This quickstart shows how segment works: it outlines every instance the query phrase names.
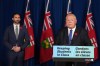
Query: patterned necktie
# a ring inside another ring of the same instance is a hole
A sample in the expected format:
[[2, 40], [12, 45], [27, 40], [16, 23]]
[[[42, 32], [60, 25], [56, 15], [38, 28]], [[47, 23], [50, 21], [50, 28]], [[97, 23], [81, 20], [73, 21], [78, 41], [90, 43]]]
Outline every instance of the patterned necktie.
[[16, 25], [15, 33], [16, 37], [17, 40], [18, 38], [18, 26]]
[[72, 36], [72, 30], [71, 28], [69, 35], [69, 46], [71, 44]]

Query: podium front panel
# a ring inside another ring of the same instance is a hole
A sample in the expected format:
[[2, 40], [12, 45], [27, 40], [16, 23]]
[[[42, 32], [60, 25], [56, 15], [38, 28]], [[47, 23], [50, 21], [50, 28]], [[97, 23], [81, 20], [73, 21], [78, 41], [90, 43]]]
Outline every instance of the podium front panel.
[[93, 61], [94, 55], [94, 47], [92, 46], [59, 46], [55, 45], [54, 47], [53, 45], [53, 60], [56, 61], [68, 61], [81, 62], [89, 61]]

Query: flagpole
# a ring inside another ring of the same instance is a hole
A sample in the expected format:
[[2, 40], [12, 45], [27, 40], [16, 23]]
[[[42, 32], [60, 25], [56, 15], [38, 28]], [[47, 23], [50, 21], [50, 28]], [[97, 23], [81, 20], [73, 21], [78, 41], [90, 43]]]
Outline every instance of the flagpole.
[[89, 13], [89, 9], [91, 4], [91, 0], [89, 0], [89, 2], [87, 14]]
[[[90, 6], [91, 5], [91, 0], [89, 0], [89, 4], [88, 4], [87, 16], [89, 14]], [[87, 26], [85, 27], [87, 29], [88, 27]], [[86, 22], [86, 23], [88, 23]], [[86, 25], [87, 25], [87, 24]]]
[[71, 0], [69, 0], [68, 2], [67, 11], [67, 15], [69, 12], [69, 5], [71, 4]]
[[27, 12], [29, 0], [27, 0], [27, 2], [26, 11], [24, 12]]
[[49, 2], [49, 0], [48, 1], [46, 7], [45, 13], [47, 13]]
[[[27, 12], [29, 0], [27, 0], [27, 3], [25, 13], [26, 13]], [[24, 26], [26, 24], [24, 21]], [[25, 14], [25, 15], [26, 15], [27, 14]], [[27, 29], [27, 26], [26, 27]]]

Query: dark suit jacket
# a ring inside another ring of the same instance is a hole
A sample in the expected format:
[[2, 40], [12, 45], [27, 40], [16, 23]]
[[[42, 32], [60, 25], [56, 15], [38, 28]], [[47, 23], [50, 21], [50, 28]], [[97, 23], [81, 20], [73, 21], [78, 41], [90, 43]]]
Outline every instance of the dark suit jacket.
[[[70, 45], [75, 46], [87, 46], [91, 45], [90, 38], [89, 40], [88, 34], [86, 30], [82, 28], [76, 28], [74, 34]], [[68, 32], [68, 28], [66, 27], [62, 29], [56, 37], [55, 42], [55, 44], [60, 45], [69, 45], [69, 41]]]
[[[22, 52], [27, 45], [28, 45], [29, 41], [29, 39], [26, 28], [25, 27], [25, 26], [20, 27], [20, 29], [18, 39], [16, 39], [16, 38], [13, 25], [12, 25], [8, 27], [5, 32], [4, 37], [4, 42], [5, 46], [9, 49], [10, 52], [12, 48], [12, 47], [16, 45], [16, 44], [21, 47]], [[24, 42], [24, 40], [25, 40], [25, 41]]]
[[[87, 46], [92, 45], [88, 36], [88, 34], [86, 30], [82, 28], [76, 28], [74, 34], [70, 45], [73, 46]], [[54, 44], [59, 45], [66, 45], [67, 46], [68, 45], [69, 47], [69, 41], [68, 32], [68, 28], [66, 27], [62, 29], [56, 37], [55, 42]], [[56, 62], [56, 66], [60, 66], [58, 65], [63, 66], [67, 66], [65, 65], [69, 66], [71, 65], [65, 62]], [[83, 66], [81, 65], [85, 66], [87, 64], [83, 63], [77, 63], [79, 64], [74, 66]]]

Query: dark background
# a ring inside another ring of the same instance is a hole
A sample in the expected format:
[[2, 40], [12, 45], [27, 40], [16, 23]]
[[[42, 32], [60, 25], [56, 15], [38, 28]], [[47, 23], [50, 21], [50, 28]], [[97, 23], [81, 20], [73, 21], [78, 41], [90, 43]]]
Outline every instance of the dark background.
[[[9, 26], [12, 25], [12, 14], [15, 12], [17, 12], [21, 14], [22, 21], [21, 21], [23, 25], [23, 21], [25, 10], [26, 4], [26, 0], [0, 0], [0, 63], [2, 63], [2, 65], [0, 66], [7, 66], [6, 54], [5, 54], [7, 50], [6, 49], [3, 43], [3, 38], [5, 29]], [[34, 31], [35, 39], [36, 46], [35, 47], [35, 58], [29, 60], [27, 64], [25, 61], [25, 66], [40, 66], [39, 63], [39, 52], [40, 42], [39, 42], [40, 40], [42, 28], [43, 23], [43, 19], [45, 8], [45, 6], [44, 1], [46, 0], [29, 0], [31, 1], [30, 5], [31, 9], [31, 13], [32, 17], [31, 15], [32, 18]], [[64, 27], [66, 13], [67, 9], [67, 5], [68, 1], [66, 0], [51, 0], [51, 13], [52, 17], [51, 17], [53, 25], [53, 27], [52, 25], [54, 35], [56, 35], [61, 28]], [[76, 16], [78, 21], [77, 26], [82, 27], [84, 28], [85, 24], [86, 15], [88, 4], [88, 0], [72, 0], [72, 10], [73, 12]], [[96, 33], [97, 37], [98, 45], [98, 49], [100, 46], [100, 0], [92, 0], [92, 7], [93, 17], [95, 28]], [[90, 63], [90, 66], [99, 66], [100, 64], [100, 57], [99, 59], [95, 61], [92, 63]], [[48, 62], [49, 66], [53, 66], [53, 62], [51, 61]], [[99, 50], [99, 55], [100, 53], [100, 48]], [[44, 65], [45, 66], [45, 62]]]

